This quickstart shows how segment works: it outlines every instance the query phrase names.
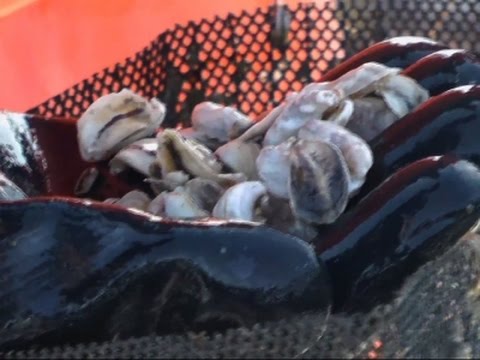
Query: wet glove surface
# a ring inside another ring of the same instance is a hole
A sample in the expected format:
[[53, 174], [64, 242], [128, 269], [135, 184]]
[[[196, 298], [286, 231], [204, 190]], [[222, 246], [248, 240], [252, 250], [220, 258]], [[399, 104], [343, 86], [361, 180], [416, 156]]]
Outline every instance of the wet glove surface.
[[357, 357], [366, 358], [374, 356], [383, 358], [416, 357], [480, 357], [479, 333], [480, 325], [480, 239], [478, 235], [468, 234], [453, 248], [443, 256], [425, 265], [408, 279], [392, 303], [377, 308], [368, 314], [342, 315], [331, 315], [325, 324], [323, 314], [306, 314], [290, 320], [257, 325], [251, 329], [234, 329], [212, 337], [202, 334], [188, 334], [179, 336], [147, 337], [122, 341], [114, 341], [100, 344], [94, 343], [46, 349], [29, 349], [0, 355], [9, 358], [163, 358], [281, 358]]

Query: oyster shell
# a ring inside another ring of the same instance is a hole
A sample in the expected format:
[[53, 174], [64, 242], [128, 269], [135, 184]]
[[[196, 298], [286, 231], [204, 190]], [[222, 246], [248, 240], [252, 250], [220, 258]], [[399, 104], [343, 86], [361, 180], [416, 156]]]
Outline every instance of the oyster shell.
[[375, 85], [375, 93], [381, 95], [389, 109], [399, 118], [403, 117], [429, 98], [429, 92], [426, 90], [413, 79], [403, 75], [396, 75], [394, 76], [388, 76], [379, 81]]
[[340, 126], [330, 122], [313, 120], [306, 123], [299, 131], [298, 138], [311, 141], [322, 140], [333, 144], [337, 146], [341, 152], [347, 164], [349, 172], [349, 185], [348, 189], [350, 197], [356, 194], [364, 183], [368, 172], [373, 164], [373, 154], [368, 144], [358, 136], [346, 129]]
[[0, 201], [8, 200], [9, 201], [25, 199], [27, 198], [27, 196], [20, 187], [19, 187], [9, 179], [8, 179], [6, 175], [0, 172]]
[[112, 93], [101, 97], [91, 104], [77, 122], [77, 133], [81, 158], [88, 162], [93, 162], [107, 159], [121, 149], [137, 140], [154, 134], [156, 130], [164, 120], [166, 109], [164, 104], [154, 98], [149, 101], [126, 88], [117, 93]]
[[267, 196], [263, 196], [260, 201], [259, 210], [261, 215], [265, 220], [265, 225], [277, 230], [296, 236], [306, 241], [312, 241], [318, 234], [317, 228], [314, 226], [298, 220], [295, 216], [292, 210], [288, 199], [282, 199], [269, 195]]
[[208, 217], [209, 213], [199, 207], [193, 198], [181, 187], [179, 187], [171, 192], [164, 192], [157, 196], [148, 206], [147, 211], [153, 214], [175, 219], [196, 219]]
[[237, 173], [242, 173], [246, 175], [247, 179], [251, 180], [255, 180], [258, 178], [256, 166], [256, 160], [260, 152], [260, 147], [258, 144], [251, 142], [245, 142], [238, 140], [233, 140], [218, 148], [215, 152], [215, 155], [226, 165], [232, 170]]
[[245, 175], [239, 173], [229, 174], [222, 174], [221, 171], [223, 167], [222, 165], [208, 148], [193, 140], [183, 138], [177, 130], [169, 129], [165, 129], [158, 137], [159, 145], [157, 157], [159, 163], [162, 169], [162, 176], [165, 177], [169, 172], [183, 170], [193, 177], [198, 177], [212, 180], [222, 184], [234, 184], [246, 180]]
[[310, 224], [329, 224], [334, 222], [346, 208], [348, 197], [348, 189], [349, 177], [347, 165], [339, 149], [334, 145], [324, 141], [295, 140], [290, 153], [290, 174], [289, 181], [290, 203], [296, 218]]
[[113, 204], [119, 205], [128, 208], [132, 208], [144, 211], [147, 210], [151, 200], [149, 196], [145, 192], [134, 190], [129, 192], [116, 201], [111, 200]]
[[106, 204], [114, 204], [121, 198], [108, 198], [103, 201], [102, 202]]
[[84, 170], [80, 175], [75, 185], [74, 190], [74, 194], [77, 196], [84, 196], [88, 194], [98, 179], [99, 177], [99, 170], [95, 167], [89, 167]]
[[219, 146], [237, 137], [254, 124], [250, 118], [233, 107], [225, 106], [208, 101], [197, 104], [194, 108], [191, 115], [192, 128], [196, 131], [198, 141], [216, 142]]
[[288, 199], [289, 195], [288, 183], [288, 179], [290, 171], [290, 160], [289, 155], [291, 147], [296, 138], [292, 137], [286, 141], [276, 146], [267, 146], [263, 147], [256, 161], [256, 164], [259, 177], [266, 187], [269, 193], [281, 199]]
[[333, 110], [330, 114], [326, 116], [326, 120], [341, 126], [345, 126], [351, 119], [354, 112], [354, 100], [346, 99], [341, 102], [337, 108]]
[[355, 69], [350, 71], [332, 83], [334, 87], [340, 90], [352, 99], [346, 99], [336, 111], [326, 117], [329, 121], [352, 128], [358, 134], [365, 140], [370, 140], [397, 120], [410, 112], [429, 98], [429, 92], [413, 79], [399, 73], [400, 69], [388, 67], [371, 61], [362, 65]]
[[258, 138], [263, 138], [266, 133], [271, 126], [278, 117], [281, 114], [289, 100], [293, 99], [295, 95], [291, 95], [291, 97], [287, 99], [286, 103], [283, 103], [276, 107], [272, 110], [262, 119], [256, 123], [242, 134], [238, 138], [239, 141], [243, 141], [245, 142], [254, 140]]
[[300, 128], [309, 120], [322, 118], [325, 112], [338, 106], [343, 97], [342, 92], [338, 90], [329, 88], [329, 84], [323, 84], [312, 84], [304, 89], [297, 95], [291, 98], [283, 110], [275, 120], [266, 133], [263, 142], [263, 146], [274, 145], [278, 145], [292, 136], [295, 136]]
[[250, 221], [254, 221], [256, 211], [255, 207], [257, 202], [262, 196], [266, 194], [266, 187], [259, 181], [247, 181], [233, 186], [226, 190], [213, 209], [212, 216], [223, 219], [230, 219]]
[[148, 178], [144, 181], [150, 183], [152, 189], [157, 195], [165, 191], [172, 191], [176, 188], [184, 185], [188, 181], [190, 177], [185, 172], [180, 170], [181, 171], [174, 171], [169, 173], [161, 179], [152, 178]]
[[383, 99], [372, 97], [367, 97], [353, 100], [353, 112], [345, 127], [359, 136], [366, 141], [369, 141], [379, 134], [394, 123], [399, 119], [387, 106]]
[[150, 176], [150, 167], [155, 161], [158, 148], [158, 143], [156, 138], [148, 138], [144, 139], [138, 140], [124, 148], [113, 157], [109, 162], [110, 172], [113, 174], [117, 174], [129, 168], [131, 168], [140, 173], [146, 176]]
[[189, 140], [193, 140], [200, 143], [208, 148], [212, 150], [216, 150], [221, 144], [216, 140], [204, 135], [201, 132], [197, 131], [191, 127], [187, 127], [189, 128], [184, 128], [178, 129], [178, 131], [185, 139]]
[[363, 64], [352, 70], [351, 70], [330, 83], [332, 87], [341, 91], [345, 97], [352, 97], [357, 98], [365, 96], [375, 91], [376, 85], [378, 82], [388, 76], [399, 74], [402, 70], [401, 68], [389, 67], [376, 62], [369, 62]]
[[202, 209], [210, 213], [212, 212], [215, 205], [218, 201], [225, 191], [218, 183], [207, 179], [196, 178], [188, 181], [184, 186], [186, 191], [199, 206]]

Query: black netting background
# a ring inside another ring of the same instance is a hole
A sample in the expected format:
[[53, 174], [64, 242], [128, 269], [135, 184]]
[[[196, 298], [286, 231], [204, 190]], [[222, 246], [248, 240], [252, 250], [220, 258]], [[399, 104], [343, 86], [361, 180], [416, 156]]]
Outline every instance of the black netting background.
[[452, 48], [463, 48], [480, 54], [480, 0], [340, 0], [321, 4], [303, 2], [292, 8], [261, 8], [253, 12], [248, 12], [179, 25], [162, 33], [143, 50], [122, 62], [101, 71], [27, 112], [47, 116], [79, 117], [94, 100], [103, 95], [128, 87], [146, 97], [157, 97], [167, 104], [168, 113], [164, 125], [188, 124], [190, 112], [197, 103], [207, 100], [233, 105], [251, 116], [258, 115], [279, 103], [288, 92], [300, 89], [305, 82], [319, 81], [326, 70], [368, 46], [389, 37], [404, 35], [425, 36], [441, 42]]

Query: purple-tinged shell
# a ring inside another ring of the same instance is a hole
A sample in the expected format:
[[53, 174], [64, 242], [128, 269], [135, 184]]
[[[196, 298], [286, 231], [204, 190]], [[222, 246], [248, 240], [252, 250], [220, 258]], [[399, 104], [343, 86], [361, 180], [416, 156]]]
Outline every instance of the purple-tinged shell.
[[437, 155], [451, 153], [480, 165], [480, 142], [478, 138], [480, 131], [480, 85], [478, 86], [462, 86], [443, 93], [428, 100], [411, 113], [399, 120], [370, 142], [370, 146], [374, 155], [374, 163], [368, 174], [367, 179], [359, 194], [351, 200], [349, 207], [353, 206], [389, 176], [402, 167], [422, 158]]

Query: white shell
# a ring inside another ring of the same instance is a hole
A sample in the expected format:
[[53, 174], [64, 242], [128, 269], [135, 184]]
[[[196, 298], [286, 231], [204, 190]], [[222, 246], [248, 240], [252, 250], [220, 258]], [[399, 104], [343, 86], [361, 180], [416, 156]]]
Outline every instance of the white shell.
[[179, 187], [184, 185], [189, 180], [189, 176], [185, 172], [180, 170], [181, 171], [174, 171], [169, 173], [164, 177], [160, 179], [154, 178], [148, 178], [144, 181], [150, 183], [153, 191], [157, 194], [159, 194], [165, 191], [172, 191]]
[[382, 96], [386, 104], [395, 115], [400, 118], [406, 115], [429, 98], [429, 93], [413, 79], [402, 75], [396, 75], [392, 76], [388, 76], [375, 84], [375, 91], [377, 94]]
[[215, 206], [212, 215], [218, 218], [250, 221], [254, 221], [255, 211], [255, 204], [260, 197], [266, 194], [266, 188], [260, 181], [248, 181], [233, 186], [228, 189], [219, 200]]
[[245, 142], [237, 140], [233, 140], [218, 148], [215, 152], [215, 155], [226, 165], [235, 172], [245, 174], [248, 180], [257, 180], [256, 160], [260, 152], [260, 147], [258, 144], [251, 142]]
[[118, 198], [108, 198], [104, 200], [103, 203], [108, 204], [114, 204], [120, 199]]
[[191, 219], [209, 217], [208, 213], [200, 208], [191, 197], [184, 189], [180, 187], [171, 192], [165, 192], [157, 196], [152, 202], [147, 210], [155, 215], [159, 215], [174, 219]]
[[399, 119], [387, 106], [383, 99], [375, 97], [366, 97], [353, 100], [354, 108], [353, 113], [346, 125], [346, 128], [353, 132], [366, 141], [371, 141], [372, 139], [394, 123]]
[[358, 136], [343, 127], [327, 121], [312, 120], [306, 123], [299, 132], [298, 138], [312, 141], [319, 140], [324, 140], [337, 146], [340, 150], [347, 164], [349, 171], [349, 193], [351, 197], [358, 191], [365, 182], [366, 176], [373, 163], [373, 154], [370, 148], [366, 142]]
[[195, 131], [204, 136], [217, 141], [222, 144], [237, 137], [247, 129], [253, 125], [253, 121], [248, 117], [232, 107], [220, 105], [212, 102], [207, 101], [197, 104], [193, 109], [191, 117], [192, 127]]
[[88, 194], [97, 180], [100, 173], [96, 167], [89, 167], [84, 170], [80, 175], [75, 185], [74, 190], [74, 194], [77, 196], [84, 196]]
[[293, 137], [279, 145], [273, 146], [267, 146], [263, 147], [256, 161], [256, 164], [259, 177], [267, 188], [268, 192], [282, 199], [288, 199], [289, 195], [288, 184], [288, 180], [290, 169], [290, 163], [289, 154], [291, 146], [295, 139]]
[[117, 174], [129, 168], [131, 168], [140, 173], [146, 176], [150, 176], [150, 167], [155, 161], [158, 148], [158, 143], [156, 138], [148, 138], [146, 139], [138, 140], [118, 152], [109, 162], [110, 172], [113, 174]]
[[298, 93], [289, 94], [290, 97], [287, 97], [287, 101], [281, 104], [270, 111], [264, 118], [257, 122], [251, 127], [238, 137], [238, 140], [246, 142], [256, 139], [258, 137], [263, 137], [268, 130], [284, 109], [287, 103], [295, 97]]
[[315, 119], [321, 119], [324, 113], [330, 109], [337, 107], [342, 99], [342, 95], [340, 91], [327, 89], [323, 88], [322, 84], [315, 84], [303, 90], [296, 96], [291, 99], [280, 114], [275, 120], [265, 135], [263, 142], [263, 146], [274, 145], [278, 145], [292, 136], [296, 136], [298, 131], [308, 120]]
[[[210, 150], [196, 141], [185, 139], [177, 130], [171, 129], [166, 129], [158, 136], [159, 144], [159, 151], [161, 146], [171, 149], [175, 152], [175, 156], [180, 159], [183, 169], [176, 169], [179, 170], [183, 170], [195, 177], [207, 177], [220, 173], [222, 166], [217, 160]], [[162, 172], [166, 167], [161, 161]], [[170, 170], [166, 173], [162, 173], [164, 177]], [[160, 152], [158, 156], [164, 156]]]
[[354, 103], [353, 101], [349, 99], [345, 99], [345, 100], [341, 102], [336, 110], [325, 119], [331, 122], [341, 126], [345, 126], [350, 120], [354, 112]]
[[390, 75], [399, 74], [402, 69], [400, 68], [389, 67], [376, 62], [367, 62], [346, 73], [331, 83], [333, 87], [342, 91], [345, 97], [351, 97], [349, 96], [359, 97], [364, 96], [374, 91], [375, 83]]
[[151, 200], [147, 194], [141, 191], [134, 190], [129, 192], [119, 199], [113, 203], [116, 205], [119, 205], [128, 208], [132, 208], [140, 210], [145, 211], [149, 205]]
[[154, 215], [159, 216], [165, 216], [165, 202], [164, 193], [161, 193], [153, 199], [149, 204], [146, 210], [148, 212]]
[[[246, 176], [240, 173], [226, 174], [221, 174], [222, 165], [210, 149], [193, 140], [184, 139], [177, 130], [170, 129], [166, 129], [158, 136], [159, 144], [159, 149], [157, 158], [162, 168], [162, 176], [164, 177], [170, 172], [178, 170], [183, 170], [193, 177], [198, 177], [212, 180], [217, 182], [222, 185], [226, 184], [230, 185], [246, 180]], [[170, 150], [172, 148], [176, 156], [181, 162], [181, 169], [175, 169], [174, 157]]]
[[127, 89], [124, 89], [117, 93], [112, 93], [101, 97], [91, 104], [77, 122], [77, 133], [80, 153], [83, 160], [93, 162], [107, 159], [121, 149], [137, 140], [154, 134], [156, 130], [161, 124], [165, 116], [166, 110], [165, 105], [155, 99], [149, 101]]

